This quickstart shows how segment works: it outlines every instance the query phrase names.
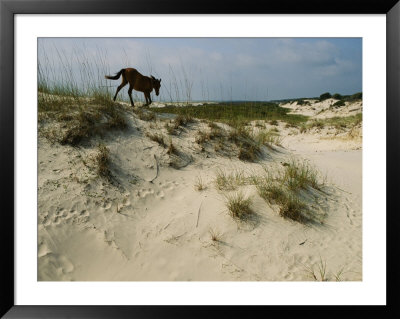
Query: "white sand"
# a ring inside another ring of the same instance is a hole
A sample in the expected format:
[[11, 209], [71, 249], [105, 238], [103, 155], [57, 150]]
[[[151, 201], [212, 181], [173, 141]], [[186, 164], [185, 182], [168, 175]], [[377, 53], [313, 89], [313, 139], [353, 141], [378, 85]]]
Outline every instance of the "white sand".
[[[143, 132], [160, 132], [165, 130], [163, 122], [144, 122], [129, 112], [130, 123], [127, 131], [109, 133], [102, 142], [110, 149], [113, 185], [98, 177], [90, 168], [90, 155], [96, 152], [96, 144], [100, 139], [94, 139], [91, 146], [77, 148], [49, 143], [45, 138], [39, 138], [38, 195], [38, 280], [113, 281], [125, 280], [132, 281], [148, 280], [153, 281], [232, 281], [236, 280], [279, 281], [294, 281], [315, 280], [309, 270], [314, 269], [317, 280], [321, 279], [318, 264], [326, 263], [326, 279], [334, 281], [339, 274], [341, 280], [362, 281], [362, 236], [361, 181], [362, 139], [361, 126], [355, 137], [349, 137], [346, 131], [338, 133], [330, 129], [314, 130], [301, 134], [296, 128], [285, 128], [285, 123], [279, 123], [279, 130], [284, 139], [277, 152], [264, 148], [265, 158], [257, 163], [242, 162], [236, 157], [224, 157], [212, 152], [212, 147], [204, 153], [195, 141], [196, 131], [205, 130], [206, 124], [199, 122], [191, 124], [178, 136], [172, 136], [173, 143], [182, 154], [179, 158], [167, 154], [166, 149], [148, 138]], [[319, 196], [317, 201], [327, 215], [322, 225], [305, 225], [280, 217], [277, 211], [258, 196], [254, 186], [240, 187], [244, 192], [253, 197], [257, 220], [253, 223], [236, 222], [228, 213], [223, 192], [217, 190], [214, 181], [217, 169], [232, 171], [240, 169], [247, 173], [259, 172], [263, 166], [274, 167], [294, 156], [306, 159], [318, 167], [328, 180], [329, 194]], [[198, 191], [194, 186], [199, 176], [206, 185], [206, 190]], [[220, 242], [212, 242], [209, 229], [220, 234]], [[168, 165], [172, 160], [181, 168], [176, 169]], [[351, 105], [343, 108], [343, 113], [350, 112]], [[315, 109], [327, 106], [315, 105]], [[300, 113], [301, 109], [296, 107], [295, 112]], [[307, 106], [304, 113], [310, 112]]]

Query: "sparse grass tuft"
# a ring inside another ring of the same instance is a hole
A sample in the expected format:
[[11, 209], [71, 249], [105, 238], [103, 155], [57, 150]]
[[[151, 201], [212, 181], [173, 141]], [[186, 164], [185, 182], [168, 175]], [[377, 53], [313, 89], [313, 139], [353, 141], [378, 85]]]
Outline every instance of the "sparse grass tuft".
[[246, 179], [243, 172], [238, 170], [229, 175], [224, 172], [223, 170], [219, 169], [218, 168], [215, 181], [216, 187], [219, 190], [228, 190], [226, 191], [236, 190], [238, 186], [241, 186], [246, 184]]
[[214, 242], [220, 242], [222, 239], [222, 234], [217, 230], [213, 230], [215, 229], [210, 228], [209, 233], [211, 237], [211, 240]]
[[135, 113], [136, 113], [139, 119], [145, 121], [152, 121], [156, 119], [156, 116], [154, 112], [148, 111], [149, 110], [143, 111], [142, 109], [138, 109]]
[[165, 141], [164, 136], [161, 134], [156, 133], [154, 134], [148, 132], [147, 134], [146, 132], [146, 136], [150, 138], [151, 140], [156, 142], [160, 145], [164, 147], [168, 146], [167, 145]]
[[197, 191], [201, 191], [206, 189], [206, 185], [203, 181], [201, 176], [197, 176], [196, 179], [194, 186], [194, 187]]
[[101, 144], [99, 144], [98, 148], [98, 152], [95, 157], [95, 160], [97, 168], [97, 172], [99, 176], [104, 177], [108, 179], [111, 177], [111, 173], [109, 167], [110, 162], [109, 153], [109, 149], [105, 146]]
[[272, 145], [276, 145], [281, 146], [282, 139], [279, 135], [275, 130], [272, 129], [268, 131], [264, 130], [260, 131], [254, 138], [257, 143], [261, 145], [265, 145], [269, 147], [270, 148], [272, 148]]
[[232, 217], [237, 218], [241, 220], [248, 220], [253, 214], [254, 216], [254, 212], [251, 206], [252, 206], [252, 198], [248, 197], [247, 199], [242, 192], [238, 192], [238, 193], [231, 195], [227, 195], [226, 198], [226, 204], [230, 214]]
[[185, 114], [179, 114], [174, 120], [174, 128], [176, 129], [180, 126], [185, 126], [190, 123], [194, 121], [193, 117], [191, 115]]
[[169, 145], [167, 150], [167, 154], [171, 155], [172, 154], [178, 154], [178, 150], [177, 149], [172, 142], [172, 140], [170, 140]]

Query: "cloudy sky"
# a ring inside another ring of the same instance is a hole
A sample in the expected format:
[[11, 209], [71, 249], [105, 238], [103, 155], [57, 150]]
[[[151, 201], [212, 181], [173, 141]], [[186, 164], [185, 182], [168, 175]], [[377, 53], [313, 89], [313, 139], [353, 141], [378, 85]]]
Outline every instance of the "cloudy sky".
[[[51, 69], [50, 74], [66, 73], [68, 69], [77, 83], [83, 80], [82, 73], [93, 72], [87, 70], [94, 67], [98, 75], [93, 85], [117, 87], [119, 81], [102, 80], [104, 72], [114, 74], [122, 68], [133, 67], [145, 75], [152, 75], [162, 79], [160, 96], [153, 100], [185, 100], [189, 95], [192, 100], [268, 100], [318, 96], [325, 92], [345, 94], [351, 94], [362, 91], [362, 38], [357, 38], [39, 38], [38, 58], [40, 65]], [[123, 97], [127, 98], [127, 88], [122, 90]]]

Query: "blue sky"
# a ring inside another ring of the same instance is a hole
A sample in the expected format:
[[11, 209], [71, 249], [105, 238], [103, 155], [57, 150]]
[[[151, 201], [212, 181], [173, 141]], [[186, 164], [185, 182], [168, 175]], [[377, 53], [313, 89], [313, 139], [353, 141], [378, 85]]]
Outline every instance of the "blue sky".
[[[65, 65], [70, 65], [74, 74], [81, 74], [87, 60], [99, 66], [98, 86], [111, 85], [116, 88], [120, 81], [102, 80], [103, 73], [115, 73], [124, 67], [133, 67], [145, 75], [152, 75], [162, 79], [160, 94], [155, 100], [184, 100], [190, 94], [191, 100], [267, 100], [318, 96], [325, 92], [345, 94], [351, 94], [362, 91], [362, 38], [357, 38], [39, 38], [38, 60], [41, 65], [46, 64], [51, 67], [52, 73], [65, 72]], [[123, 98], [127, 97], [127, 88], [122, 90]]]

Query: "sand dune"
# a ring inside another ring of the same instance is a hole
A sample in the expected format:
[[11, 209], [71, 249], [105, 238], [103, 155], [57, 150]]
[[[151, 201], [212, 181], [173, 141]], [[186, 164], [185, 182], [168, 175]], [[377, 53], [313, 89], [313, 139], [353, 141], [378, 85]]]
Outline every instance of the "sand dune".
[[[127, 108], [128, 129], [107, 134], [103, 139], [96, 137], [89, 143], [76, 147], [49, 142], [45, 137], [38, 138], [38, 280], [45, 281], [237, 281], [286, 281], [329, 280], [362, 281], [362, 168], [362, 136], [361, 123], [354, 129], [314, 128], [302, 133], [298, 128], [288, 127], [280, 121], [277, 126], [262, 122], [265, 128], [277, 127], [282, 137], [281, 146], [263, 147], [263, 158], [254, 163], [241, 161], [236, 156], [214, 151], [218, 146], [211, 142], [204, 150], [196, 141], [197, 132], [209, 130], [207, 124], [197, 120], [170, 137], [177, 151], [169, 154], [167, 148], [150, 139], [149, 135], [166, 131], [163, 120], [144, 121]], [[243, 193], [253, 198], [254, 220], [250, 222], [237, 221], [229, 215], [226, 205], [226, 194], [235, 192], [217, 190], [215, 178], [218, 171], [241, 172], [246, 175], [256, 174], [266, 168], [280, 167], [292, 158], [305, 159], [315, 165], [327, 179], [325, 191], [315, 195], [314, 202], [325, 216], [323, 223], [305, 224], [282, 218], [275, 207], [266, 203], [258, 194], [255, 185], [239, 186]], [[362, 112], [362, 104], [357, 102], [337, 109], [329, 109], [332, 101], [327, 100], [306, 106], [288, 105], [296, 113], [320, 118], [351, 115]], [[112, 177], [110, 181], [98, 176], [91, 162], [100, 141], [110, 150], [110, 169]], [[200, 180], [204, 186], [203, 190], [195, 189]], [[327, 268], [323, 276], [319, 270], [324, 264]], [[211, 232], [218, 236], [218, 240], [213, 242]]]

